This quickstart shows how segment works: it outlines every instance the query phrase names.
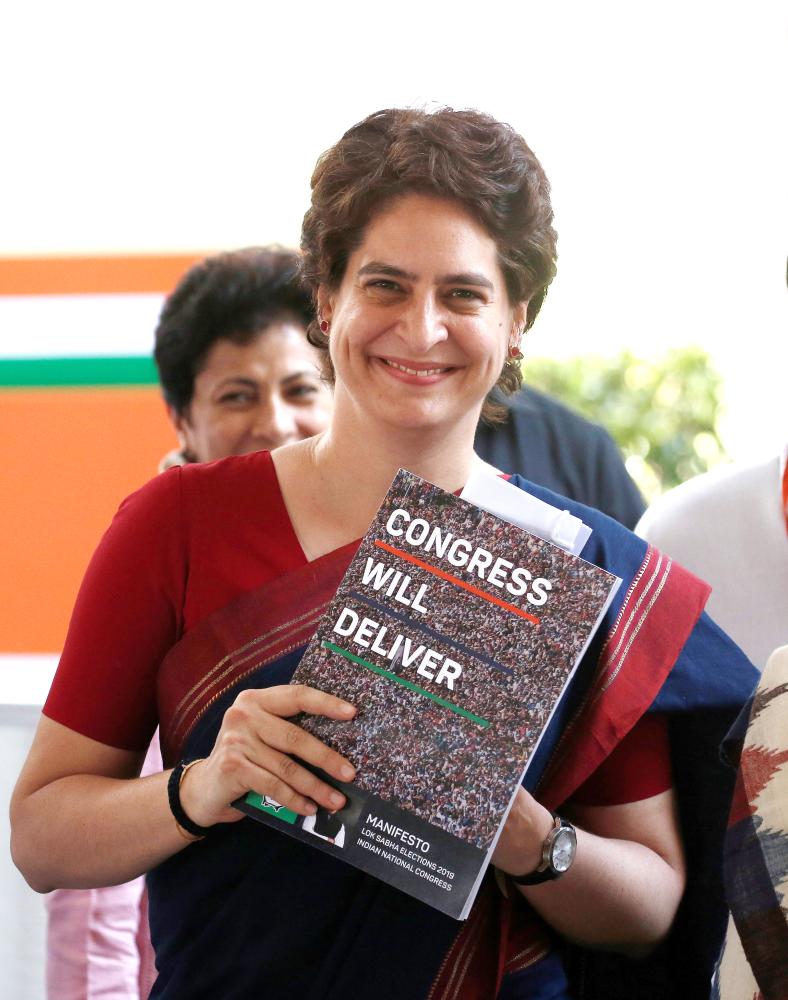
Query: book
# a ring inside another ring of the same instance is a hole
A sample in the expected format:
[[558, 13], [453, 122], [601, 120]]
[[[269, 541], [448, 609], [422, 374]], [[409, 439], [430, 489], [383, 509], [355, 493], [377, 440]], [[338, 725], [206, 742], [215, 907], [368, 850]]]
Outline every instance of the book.
[[266, 796], [251, 793], [235, 804], [247, 814], [339, 858], [458, 919], [467, 917], [519, 784], [557, 704], [619, 584], [618, 578], [551, 542], [400, 469], [291, 679], [335, 694], [357, 706], [356, 718], [343, 722], [301, 714], [297, 723], [353, 762], [358, 774], [349, 785], [328, 780], [348, 797], [344, 809], [303, 818]]

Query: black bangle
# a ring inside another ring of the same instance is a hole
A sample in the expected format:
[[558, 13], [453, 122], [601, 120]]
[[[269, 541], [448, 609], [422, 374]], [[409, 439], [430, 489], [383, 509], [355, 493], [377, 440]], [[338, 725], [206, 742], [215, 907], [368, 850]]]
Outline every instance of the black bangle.
[[210, 827], [202, 827], [189, 818], [182, 806], [180, 799], [180, 783], [184, 772], [187, 767], [197, 762], [200, 758], [189, 760], [181, 760], [172, 771], [168, 781], [168, 798], [170, 809], [178, 826], [193, 836], [200, 838], [205, 837], [210, 831]]

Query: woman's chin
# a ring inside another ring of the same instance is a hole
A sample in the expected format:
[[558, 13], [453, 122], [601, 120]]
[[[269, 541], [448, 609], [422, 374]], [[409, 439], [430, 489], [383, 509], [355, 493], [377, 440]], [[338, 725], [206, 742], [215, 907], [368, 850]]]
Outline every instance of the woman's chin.
[[415, 433], [426, 435], [438, 434], [447, 435], [451, 429], [457, 426], [458, 419], [456, 414], [448, 415], [444, 408], [437, 408], [424, 405], [413, 405], [406, 408], [399, 408], [395, 411], [390, 411], [383, 415], [383, 422], [393, 434], [399, 433], [409, 436]]

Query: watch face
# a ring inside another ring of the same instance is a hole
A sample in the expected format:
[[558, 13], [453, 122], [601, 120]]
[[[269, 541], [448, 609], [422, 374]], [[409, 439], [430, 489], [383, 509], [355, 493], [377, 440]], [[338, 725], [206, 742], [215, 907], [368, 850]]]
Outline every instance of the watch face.
[[562, 828], [558, 832], [553, 843], [552, 856], [551, 860], [552, 866], [557, 872], [563, 873], [569, 868], [574, 858], [576, 846], [576, 838], [573, 830]]

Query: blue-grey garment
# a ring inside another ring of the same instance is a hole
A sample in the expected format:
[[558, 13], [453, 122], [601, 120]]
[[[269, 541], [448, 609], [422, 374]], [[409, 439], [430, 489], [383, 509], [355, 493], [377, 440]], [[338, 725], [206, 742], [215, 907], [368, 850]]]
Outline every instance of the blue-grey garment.
[[520, 475], [557, 493], [604, 512], [632, 530], [645, 509], [643, 500], [635, 484], [627, 472], [615, 442], [604, 428], [586, 419], [553, 398], [529, 386], [504, 401], [509, 413], [506, 422], [494, 427], [480, 423], [476, 433], [475, 448], [482, 458], [507, 473]]

